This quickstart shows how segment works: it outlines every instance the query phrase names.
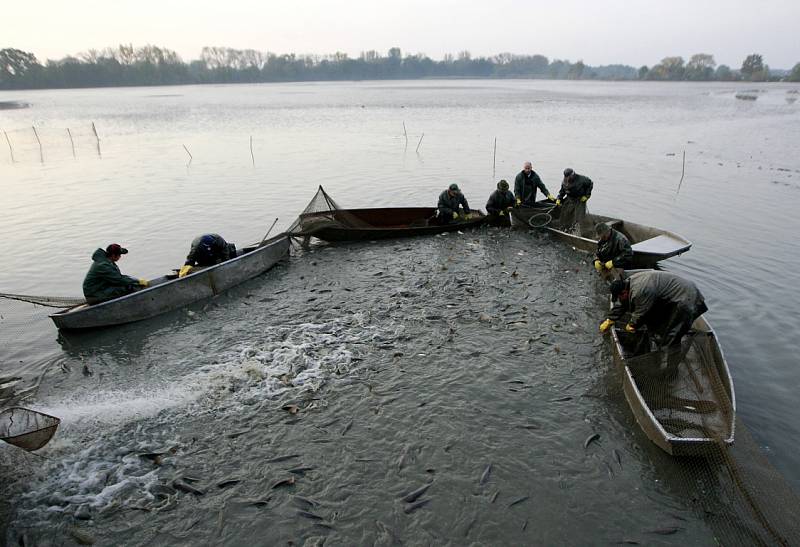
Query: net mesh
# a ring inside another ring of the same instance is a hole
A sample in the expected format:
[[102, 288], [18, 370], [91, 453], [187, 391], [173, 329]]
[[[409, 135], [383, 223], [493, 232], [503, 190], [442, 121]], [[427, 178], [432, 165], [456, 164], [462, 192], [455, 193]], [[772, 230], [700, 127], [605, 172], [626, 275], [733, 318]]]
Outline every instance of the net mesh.
[[355, 228], [367, 228], [371, 225], [343, 209], [333, 200], [321, 185], [320, 185], [315, 195], [287, 231], [288, 234], [299, 236], [310, 236], [324, 227], [337, 226]]

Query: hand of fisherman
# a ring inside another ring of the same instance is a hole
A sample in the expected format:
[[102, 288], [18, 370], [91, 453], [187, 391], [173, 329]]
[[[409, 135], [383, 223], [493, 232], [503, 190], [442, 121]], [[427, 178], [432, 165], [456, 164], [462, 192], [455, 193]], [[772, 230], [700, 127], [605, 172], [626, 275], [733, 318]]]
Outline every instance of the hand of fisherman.
[[556, 200], [555, 196], [551, 194], [548, 194], [547, 198], [550, 202], [551, 201], [555, 202]]
[[522, 198], [517, 198], [516, 201], [516, 206], [520, 206], [522, 202], [521, 199]]
[[452, 217], [454, 220], [457, 219], [458, 219], [458, 214], [457, 212], [453, 212]]
[[561, 206], [561, 201], [560, 199], [556, 199], [555, 203], [557, 207], [560, 206]]
[[586, 202], [589, 198], [589, 196], [582, 196], [580, 199], [581, 202]]
[[610, 260], [606, 262], [605, 263], [604, 265], [606, 269], [610, 270], [614, 268], [613, 260]]
[[628, 323], [625, 328], [625, 331], [631, 333], [635, 333], [636, 331], [635, 327], [632, 324]]
[[182, 278], [188, 275], [192, 270], [193, 269], [191, 265], [185, 265], [183, 266], [182, 266], [179, 272], [179, 278]]
[[502, 210], [499, 212], [499, 216], [505, 216], [505, 212], [506, 211]]
[[149, 285], [149, 281], [145, 279], [140, 279], [139, 278], [138, 283], [141, 287], [148, 287]]
[[601, 333], [605, 333], [614, 323], [614, 321], [610, 319], [607, 319], [601, 323], [599, 329]]
[[600, 260], [595, 260], [594, 262], [594, 266], [597, 271], [598, 272], [602, 272], [603, 268], [603, 265]]

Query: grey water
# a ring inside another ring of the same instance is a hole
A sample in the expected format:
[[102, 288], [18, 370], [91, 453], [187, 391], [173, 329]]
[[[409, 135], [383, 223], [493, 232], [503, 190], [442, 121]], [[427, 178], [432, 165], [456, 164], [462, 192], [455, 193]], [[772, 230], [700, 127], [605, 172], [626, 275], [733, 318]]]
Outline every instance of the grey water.
[[[8, 536], [55, 542], [77, 524], [107, 543], [238, 544], [326, 538], [338, 543], [540, 542], [708, 542], [712, 533], [692, 509], [691, 495], [670, 481], [670, 465], [638, 430], [624, 402], [608, 350], [595, 328], [603, 318], [603, 292], [584, 256], [537, 234], [485, 230], [421, 240], [317, 248], [219, 298], [149, 322], [76, 337], [59, 337], [42, 309], [0, 300], [0, 377], [21, 377], [20, 386], [36, 387], [24, 404], [62, 416], [63, 427], [42, 454], [49, 457], [46, 468], [3, 447], [0, 469], [9, 476], [26, 467], [31, 475], [10, 489]], [[465, 81], [426, 81], [1, 92], [0, 100], [31, 105], [0, 113], [0, 185], [3, 191], [0, 292], [76, 297], [93, 249], [116, 240], [131, 251], [119, 263], [124, 273], [147, 278], [180, 266], [193, 236], [213, 230], [238, 243], [258, 241], [277, 216], [279, 229], [287, 227], [321, 183], [342, 207], [433, 205], [440, 189], [457, 181], [474, 207], [482, 207], [498, 178], [512, 179], [527, 159], [554, 191], [566, 166], [595, 180], [590, 210], [678, 232], [694, 242], [692, 251], [663, 265], [694, 280], [702, 290], [734, 377], [738, 414], [769, 458], [795, 489], [800, 485], [796, 399], [798, 342], [797, 229], [794, 201], [800, 194], [800, 111], [792, 85]], [[399, 496], [431, 481], [426, 505], [407, 514]], [[173, 480], [201, 489], [202, 497], [174, 490]], [[755, 102], [735, 99], [742, 91], [759, 95]], [[156, 464], [142, 454], [163, 453]], [[601, 440], [582, 447], [592, 432]], [[53, 536], [38, 531], [47, 522]], [[488, 481], [479, 480], [491, 462]]]

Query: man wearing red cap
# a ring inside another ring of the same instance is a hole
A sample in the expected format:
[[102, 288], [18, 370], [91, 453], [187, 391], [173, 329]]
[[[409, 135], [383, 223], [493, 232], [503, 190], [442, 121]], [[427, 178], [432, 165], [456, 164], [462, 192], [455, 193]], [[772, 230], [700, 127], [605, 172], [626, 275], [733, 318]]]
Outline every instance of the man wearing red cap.
[[147, 287], [150, 283], [144, 279], [138, 279], [128, 276], [122, 275], [116, 263], [123, 254], [127, 254], [128, 250], [115, 243], [109, 245], [105, 250], [98, 248], [92, 255], [93, 263], [86, 275], [83, 284], [83, 292], [88, 304], [95, 304], [125, 295], [135, 291], [140, 287]]

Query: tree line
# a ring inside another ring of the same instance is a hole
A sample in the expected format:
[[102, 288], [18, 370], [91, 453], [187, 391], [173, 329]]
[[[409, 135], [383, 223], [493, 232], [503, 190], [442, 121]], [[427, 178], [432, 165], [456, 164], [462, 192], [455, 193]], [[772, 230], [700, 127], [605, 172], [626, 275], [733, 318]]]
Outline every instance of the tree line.
[[373, 50], [362, 52], [357, 59], [340, 52], [330, 55], [277, 54], [249, 49], [242, 50], [224, 47], [204, 47], [199, 59], [185, 63], [175, 51], [151, 45], [136, 47], [129, 44], [101, 50], [91, 50], [58, 60], [48, 60], [42, 65], [33, 53], [12, 48], [0, 49], [0, 89], [56, 88], [219, 83], [247, 83], [301, 81], [445, 78], [507, 78], [700, 81], [770, 81], [777, 80], [800, 81], [800, 62], [789, 72], [771, 71], [760, 54], [748, 55], [738, 69], [716, 64], [711, 54], [695, 54], [687, 62], [681, 57], [667, 57], [652, 67], [643, 66], [639, 68], [621, 64], [594, 66], [536, 55], [520, 55], [507, 53], [475, 58], [467, 51], [446, 55], [439, 62], [421, 54], [403, 55], [399, 48], [391, 48], [384, 56]]

